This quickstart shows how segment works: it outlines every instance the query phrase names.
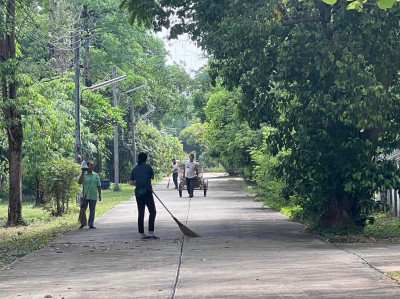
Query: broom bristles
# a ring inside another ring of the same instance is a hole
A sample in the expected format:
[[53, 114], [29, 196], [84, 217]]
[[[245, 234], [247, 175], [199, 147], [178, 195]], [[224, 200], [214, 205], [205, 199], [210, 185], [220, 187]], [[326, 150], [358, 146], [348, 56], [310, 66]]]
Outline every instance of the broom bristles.
[[176, 218], [173, 215], [165, 205], [154, 191], [152, 191], [152, 192], [160, 202], [167, 211], [178, 225], [181, 231], [185, 236], [190, 237], [201, 237], [201, 236], [197, 234], [184, 225]]
[[183, 224], [177, 219], [174, 216], [173, 218], [178, 225], [181, 231], [185, 236], [194, 238], [198, 237], [202, 237], [196, 233], [188, 228], [188, 227]]

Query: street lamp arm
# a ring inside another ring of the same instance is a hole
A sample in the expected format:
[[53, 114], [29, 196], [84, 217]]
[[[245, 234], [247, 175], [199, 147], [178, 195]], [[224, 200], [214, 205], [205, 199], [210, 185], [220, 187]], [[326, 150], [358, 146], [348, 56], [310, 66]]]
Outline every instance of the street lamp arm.
[[139, 86], [124, 92], [120, 93], [120, 95], [128, 94], [129, 93], [137, 90], [144, 87], [148, 86], [148, 84], [144, 84], [144, 85]]
[[99, 83], [86, 88], [86, 89], [93, 91], [102, 87], [106, 87], [107, 86], [121, 81], [126, 79], [127, 76], [126, 75], [122, 75], [124, 76], [117, 77], [110, 80]]

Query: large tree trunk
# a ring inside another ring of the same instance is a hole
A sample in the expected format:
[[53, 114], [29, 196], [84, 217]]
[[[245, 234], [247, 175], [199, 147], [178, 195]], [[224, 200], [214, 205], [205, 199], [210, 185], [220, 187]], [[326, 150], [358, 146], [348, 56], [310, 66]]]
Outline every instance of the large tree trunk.
[[8, 134], [10, 146], [10, 165], [9, 169], [10, 173], [10, 189], [9, 200], [8, 219], [7, 226], [13, 226], [24, 223], [22, 221], [22, 139], [23, 141], [22, 126], [20, 122], [20, 125], [15, 125], [8, 129], [9, 133]]
[[318, 223], [322, 226], [328, 228], [339, 226], [349, 226], [353, 228], [358, 228], [363, 226], [362, 222], [360, 218], [361, 211], [361, 207], [357, 199], [352, 197], [352, 195], [346, 192], [345, 192], [339, 196], [333, 195], [328, 208], [325, 214], [320, 217]]
[[18, 112], [17, 97], [17, 86], [15, 85], [16, 77], [16, 60], [15, 23], [15, 0], [9, 0], [5, 2], [7, 6], [6, 25], [6, 29], [0, 43], [1, 47], [1, 55], [4, 62], [11, 64], [10, 72], [7, 74], [11, 80], [4, 78], [1, 79], [2, 83], [2, 98], [5, 105], [3, 109], [4, 119], [7, 124], [7, 131], [9, 146], [9, 168], [10, 184], [9, 205], [7, 226], [14, 226], [22, 223], [22, 151], [23, 133], [21, 120], [21, 116]]

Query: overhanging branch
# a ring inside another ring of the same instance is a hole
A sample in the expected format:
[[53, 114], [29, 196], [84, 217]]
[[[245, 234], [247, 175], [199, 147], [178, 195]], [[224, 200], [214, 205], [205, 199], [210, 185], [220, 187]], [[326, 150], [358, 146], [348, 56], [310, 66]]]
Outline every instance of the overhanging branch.
[[303, 17], [305, 18], [301, 18], [287, 21], [282, 23], [283, 26], [290, 26], [303, 23], [314, 23], [323, 22], [325, 21], [321, 18], [317, 18], [313, 17], [314, 18], [307, 17]]

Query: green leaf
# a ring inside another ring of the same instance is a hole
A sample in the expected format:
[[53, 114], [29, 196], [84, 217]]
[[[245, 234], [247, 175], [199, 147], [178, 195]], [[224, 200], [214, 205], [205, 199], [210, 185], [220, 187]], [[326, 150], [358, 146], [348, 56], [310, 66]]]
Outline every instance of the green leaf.
[[378, 3], [378, 7], [382, 9], [385, 9], [392, 8], [394, 4], [397, 1], [395, 0], [379, 0]]
[[337, 1], [338, 0], [321, 0], [324, 2], [330, 5], [334, 5]]
[[351, 3], [350, 3], [347, 8], [348, 10], [352, 10], [357, 9], [357, 8], [360, 4], [359, 2], [355, 1]]

